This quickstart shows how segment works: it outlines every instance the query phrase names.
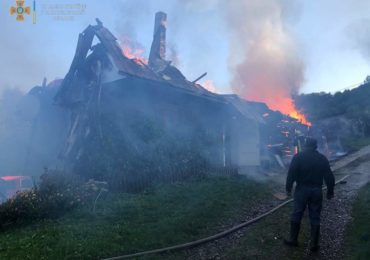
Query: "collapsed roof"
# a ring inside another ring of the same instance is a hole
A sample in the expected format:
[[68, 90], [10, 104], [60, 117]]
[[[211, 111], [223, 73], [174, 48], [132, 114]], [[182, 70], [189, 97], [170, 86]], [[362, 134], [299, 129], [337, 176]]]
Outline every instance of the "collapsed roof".
[[[97, 25], [89, 25], [79, 36], [75, 55], [70, 68], [62, 83], [60, 89], [55, 98], [57, 103], [68, 106], [74, 101], [71, 95], [75, 90], [73, 82], [85, 69], [85, 65], [89, 58], [93, 54], [88, 55], [90, 51], [97, 52], [103, 49], [108, 55], [110, 60], [120, 75], [125, 76], [137, 77], [145, 79], [168, 83], [172, 86], [191, 93], [197, 95], [223, 102], [225, 102], [222, 97], [207, 90], [195, 82], [188, 81], [182, 73], [168, 61], [164, 60], [165, 50], [165, 38], [165, 24], [164, 20], [166, 15], [160, 12], [156, 16], [156, 26], [148, 65], [140, 60], [126, 57], [117, 42], [117, 38], [106, 28], [103, 25], [101, 21], [97, 19]], [[92, 46], [93, 40], [95, 36], [99, 39], [100, 43], [96, 45]], [[162, 20], [158, 20], [159, 16]]]
[[[63, 106], [72, 107], [82, 101], [85, 89], [91, 89], [102, 84], [104, 80], [100, 76], [103, 64], [94, 64], [92, 60], [97, 55], [105, 56], [105, 67], [116, 72], [115, 76], [111, 76], [108, 80], [112, 81], [126, 77], [134, 77], [153, 81], [166, 83], [165, 86], [169, 85], [180, 91], [216, 102], [230, 105], [245, 117], [252, 120], [263, 121], [260, 116], [253, 112], [247, 111], [252, 108], [247, 102], [234, 95], [230, 96], [226, 95], [220, 95], [209, 91], [196, 82], [207, 74], [205, 73], [193, 81], [189, 81], [170, 61], [165, 60], [166, 44], [166, 23], [167, 15], [162, 12], [157, 12], [155, 18], [154, 33], [148, 63], [135, 58], [131, 59], [126, 56], [118, 44], [117, 39], [108, 29], [104, 27], [102, 22], [96, 18], [97, 25], [89, 25], [79, 36], [75, 55], [69, 70], [65, 77], [55, 98], [55, 102]], [[87, 77], [80, 75], [85, 75], [87, 69], [91, 70], [95, 75]], [[93, 46], [93, 39], [96, 36], [100, 43]], [[92, 77], [94, 82], [89, 82]]]

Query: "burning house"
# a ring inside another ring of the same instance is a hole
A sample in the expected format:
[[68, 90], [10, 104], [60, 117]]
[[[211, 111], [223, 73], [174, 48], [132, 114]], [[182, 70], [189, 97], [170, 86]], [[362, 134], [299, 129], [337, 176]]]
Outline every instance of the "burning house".
[[242, 174], [266, 164], [287, 164], [294, 153], [294, 141], [298, 130], [305, 134], [307, 127], [291, 117], [272, 111], [263, 103], [247, 101], [236, 95], [222, 95], [211, 92], [196, 82], [207, 73], [190, 82], [166, 57], [166, 14], [159, 12], [155, 17], [153, 40], [148, 60], [133, 57], [125, 49], [120, 47], [116, 37], [97, 19], [97, 25], [89, 25], [79, 36], [76, 51], [70, 69], [63, 80], [57, 80], [34, 87], [20, 102], [21, 106], [16, 108], [21, 124], [12, 133], [13, 139], [7, 138], [10, 147], [17, 147], [1, 157], [5, 163], [10, 158], [16, 158], [24, 163], [9, 163], [6, 175], [34, 175], [48, 168], [55, 168], [83, 175], [88, 178], [109, 181], [114, 189], [137, 190], [156, 180], [174, 181], [208, 173], [233, 173], [237, 171]]
[[[197, 83], [206, 73], [191, 82], [170, 61], [166, 60], [166, 13], [158, 12], [155, 17], [153, 40], [148, 60], [138, 58], [130, 55], [125, 48], [121, 48], [115, 36], [97, 18], [97, 24], [88, 26], [79, 36], [75, 55], [69, 70], [64, 79], [46, 84], [46, 80], [39, 86], [34, 87], [21, 101], [16, 110], [22, 124], [11, 129], [20, 129], [12, 132], [13, 138], [7, 138], [10, 147], [16, 147], [0, 157], [5, 162], [10, 161], [6, 175], [37, 175], [51, 167], [83, 175], [88, 178], [107, 181], [116, 189], [138, 190], [157, 180], [174, 181], [209, 173], [219, 173], [228, 174], [236, 172], [243, 174], [262, 165], [288, 164], [294, 152], [295, 141], [297, 130], [305, 134], [307, 127], [295, 119], [268, 108], [266, 104], [247, 101], [236, 95], [222, 95], [211, 92]], [[15, 158], [23, 163], [14, 163], [7, 158]]]
[[[66, 109], [70, 115], [69, 129], [64, 148], [60, 156], [63, 161], [70, 169], [87, 175], [96, 179], [108, 179], [118, 186], [128, 187], [139, 180], [146, 182], [159, 178], [179, 179], [214, 168], [243, 168], [260, 166], [259, 124], [263, 121], [260, 115], [253, 113], [247, 108], [248, 104], [236, 96], [218, 95], [207, 90], [194, 81], [189, 81], [178, 69], [165, 59], [166, 47], [166, 13], [158, 12], [155, 17], [154, 35], [148, 62], [140, 59], [126, 57], [111, 32], [97, 18], [97, 25], [87, 27], [79, 36], [76, 52], [70, 68], [55, 97], [55, 102]], [[92, 45], [95, 36], [100, 42]]]

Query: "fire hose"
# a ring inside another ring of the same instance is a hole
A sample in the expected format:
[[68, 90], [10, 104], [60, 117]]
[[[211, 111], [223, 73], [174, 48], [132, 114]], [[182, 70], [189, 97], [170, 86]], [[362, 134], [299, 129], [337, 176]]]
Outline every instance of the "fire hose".
[[[213, 241], [219, 239], [228, 235], [242, 228], [250, 225], [256, 222], [273, 213], [279, 209], [293, 201], [293, 197], [283, 202], [266, 212], [252, 219], [243, 222], [226, 230], [211, 236], [185, 243], [167, 247], [163, 248], [156, 249], [130, 254], [113, 257], [102, 259], [105, 260], [114, 260], [145, 256], [146, 255], [162, 253], [172, 251], [180, 250], [193, 247]], [[347, 179], [350, 175], [348, 174], [343, 177], [334, 183], [337, 184]], [[347, 165], [353, 161], [350, 161], [349, 163], [340, 167], [333, 168], [334, 171]], [[327, 189], [327, 187], [323, 187], [323, 191]]]

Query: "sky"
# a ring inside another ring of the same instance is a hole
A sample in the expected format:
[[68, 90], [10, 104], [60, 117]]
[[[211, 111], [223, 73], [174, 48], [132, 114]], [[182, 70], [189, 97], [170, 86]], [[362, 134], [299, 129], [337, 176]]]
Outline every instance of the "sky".
[[[154, 13], [161, 10], [168, 14], [167, 33], [167, 58], [172, 60], [189, 80], [193, 80], [205, 72], [208, 73], [204, 80], [211, 80], [219, 93], [232, 93], [237, 83], [236, 68], [243, 75], [243, 69], [250, 71], [248, 59], [254, 59], [252, 48], [258, 34], [261, 23], [271, 22], [270, 33], [274, 34], [274, 30], [281, 30], [281, 34], [270, 38], [273, 40], [282, 38], [283, 46], [279, 51], [283, 50], [288, 61], [283, 64], [290, 73], [300, 73], [299, 80], [293, 80], [299, 93], [322, 92], [336, 92], [363, 82], [366, 76], [370, 74], [370, 0], [360, 0], [237, 0], [233, 1], [219, 0], [106, 0], [36, 0], [36, 24], [32, 23], [32, 15], [25, 15], [25, 21], [19, 22], [9, 12], [9, 7], [16, 5], [14, 0], [1, 0], [0, 5], [0, 91], [9, 88], [18, 88], [26, 92], [36, 85], [40, 85], [45, 76], [49, 81], [58, 78], [63, 78], [67, 72], [73, 58], [79, 34], [90, 24], [94, 24], [97, 16], [118, 39], [131, 38], [132, 44], [145, 50], [144, 55], [148, 56], [153, 33]], [[70, 12], [72, 4], [77, 14], [63, 16], [63, 12]], [[25, 6], [32, 6], [32, 1], [25, 0]], [[54, 8], [59, 3], [58, 15]], [[271, 57], [261, 55], [263, 60]], [[248, 44], [252, 46], [242, 48]], [[298, 70], [292, 66], [299, 66]], [[264, 66], [263, 61], [259, 66]]]

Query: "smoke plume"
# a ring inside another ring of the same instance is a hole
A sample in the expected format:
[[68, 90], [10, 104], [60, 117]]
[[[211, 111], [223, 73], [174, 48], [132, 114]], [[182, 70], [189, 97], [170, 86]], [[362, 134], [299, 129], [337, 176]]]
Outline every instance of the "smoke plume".
[[[298, 1], [292, 1], [288, 4], [280, 0], [238, 0], [232, 1], [210, 0], [190, 0], [186, 1], [174, 1], [169, 6], [167, 1], [158, 1], [145, 5], [153, 13], [159, 10], [168, 11], [170, 26], [169, 39], [174, 39], [178, 42], [186, 41], [193, 46], [194, 50], [186, 54], [191, 56], [192, 71], [198, 62], [203, 69], [198, 69], [198, 75], [202, 70], [215, 68], [213, 56], [218, 57], [218, 65], [224, 66], [224, 74], [229, 68], [229, 85], [233, 92], [249, 100], [266, 102], [270, 108], [289, 114], [295, 110], [291, 95], [297, 93], [303, 82], [304, 76], [304, 65], [298, 51], [297, 44], [288, 26], [297, 21], [300, 13], [300, 6]], [[206, 41], [217, 42], [217, 46], [226, 46], [229, 56], [226, 64], [217, 54], [211, 44]], [[185, 30], [184, 26], [193, 28], [192, 33], [185, 38], [177, 38], [178, 31]], [[220, 38], [213, 38], [208, 35], [218, 25]], [[181, 63], [183, 71], [188, 72], [188, 62]], [[138, 6], [139, 1], [131, 4]], [[212, 64], [205, 64], [208, 60]], [[212, 70], [208, 76], [212, 77]]]
[[283, 5], [282, 1], [274, 0], [248, 0], [244, 1], [235, 1], [229, 2], [225, 5], [226, 19], [230, 29], [231, 41], [231, 47], [229, 61], [229, 68], [232, 75], [231, 82], [231, 86], [234, 92], [249, 100], [261, 101], [266, 103], [272, 109], [276, 109], [288, 114], [290, 113], [293, 105], [291, 101], [291, 95], [297, 93], [304, 79], [304, 64], [298, 52], [296, 43], [290, 32], [286, 22], [288, 15], [290, 6]]

